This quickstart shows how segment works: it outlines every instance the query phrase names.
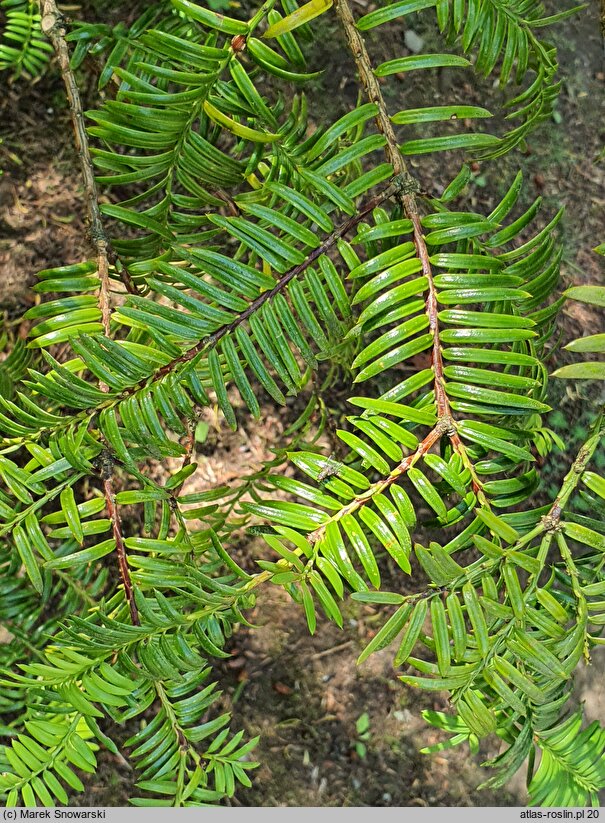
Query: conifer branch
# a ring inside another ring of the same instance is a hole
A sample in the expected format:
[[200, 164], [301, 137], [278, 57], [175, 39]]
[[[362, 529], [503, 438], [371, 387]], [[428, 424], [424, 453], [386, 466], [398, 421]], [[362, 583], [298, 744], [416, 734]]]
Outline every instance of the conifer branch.
[[[110, 296], [109, 255], [114, 257], [104, 227], [99, 206], [98, 195], [79, 90], [71, 67], [62, 16], [53, 0], [40, 0], [42, 32], [50, 39], [56, 54], [69, 103], [76, 147], [78, 153], [88, 212], [90, 239], [96, 250], [99, 285], [98, 301], [101, 314], [104, 336], [110, 338], [110, 317], [111, 313]], [[133, 625], [138, 625], [139, 621], [121, 529], [121, 522], [115, 501], [112, 476], [103, 477], [103, 484], [107, 510], [112, 524], [120, 573], [130, 610]], [[125, 269], [120, 275], [128, 291], [136, 293], [137, 289]], [[102, 391], [109, 391], [109, 387], [101, 380], [99, 384]]]
[[[41, 28], [52, 44], [58, 61], [69, 104], [76, 147], [79, 159], [88, 213], [90, 240], [96, 251], [98, 276], [100, 281], [99, 306], [101, 310], [104, 333], [109, 336], [109, 325], [111, 312], [109, 267], [110, 259], [117, 261], [117, 257], [113, 251], [104, 228], [98, 201], [98, 194], [79, 90], [71, 67], [69, 51], [65, 36], [65, 29], [63, 17], [54, 0], [38, 0], [41, 14]], [[125, 267], [121, 264], [115, 267], [129, 293], [138, 293], [136, 286]]]
[[107, 512], [112, 525], [113, 534], [116, 545], [116, 550], [120, 575], [124, 588], [125, 596], [129, 606], [132, 624], [136, 626], [140, 625], [137, 607], [135, 601], [134, 592], [130, 575], [126, 550], [123, 539], [121, 527], [121, 521], [117, 505], [116, 504], [111, 475], [103, 477], [103, 487], [105, 496]]
[[427, 278], [428, 288], [425, 310], [429, 320], [429, 329], [433, 338], [431, 359], [434, 376], [435, 401], [438, 421], [444, 424], [441, 433], [446, 434], [455, 450], [461, 457], [466, 467], [470, 469], [473, 488], [482, 506], [489, 508], [490, 504], [482, 489], [482, 485], [468, 456], [456, 429], [449, 400], [445, 390], [444, 366], [439, 331], [437, 295], [430, 258], [421, 224], [416, 195], [420, 190], [419, 182], [410, 174], [399, 148], [398, 143], [380, 86], [373, 71], [372, 63], [364, 42], [357, 28], [347, 0], [336, 0], [334, 7], [343, 27], [348, 44], [354, 58], [361, 82], [367, 97], [378, 109], [375, 119], [376, 124], [386, 141], [384, 150], [387, 161], [392, 164], [396, 174], [401, 175], [406, 182], [396, 195], [406, 215], [413, 225], [413, 238], [417, 256], [421, 263], [423, 275]]
[[414, 242], [417, 254], [422, 266], [422, 272], [428, 282], [428, 293], [426, 303], [426, 312], [429, 319], [429, 327], [433, 337], [432, 360], [437, 411], [438, 419], [442, 420], [451, 417], [451, 409], [444, 387], [443, 361], [439, 336], [438, 309], [432, 269], [422, 228], [415, 194], [420, 190], [419, 184], [409, 172], [399, 148], [398, 143], [380, 86], [373, 71], [372, 63], [364, 42], [357, 28], [347, 0], [336, 0], [334, 7], [343, 27], [349, 48], [354, 58], [361, 82], [367, 97], [378, 109], [375, 119], [377, 127], [386, 139], [384, 151], [387, 160], [393, 167], [395, 174], [404, 176], [405, 184], [397, 195], [407, 217], [412, 221]]
[[[334, 246], [336, 242], [362, 221], [374, 209], [396, 194], [405, 183], [400, 176], [395, 178], [383, 191], [366, 202], [358, 211], [339, 226], [318, 246], [310, 252], [304, 261], [286, 271], [272, 288], [262, 293], [231, 321], [223, 325], [211, 334], [203, 338], [194, 346], [159, 369], [154, 375], [154, 380], [166, 376], [180, 365], [190, 361], [199, 354], [215, 347], [222, 338], [232, 333], [266, 303], [284, 290], [289, 283], [305, 271], [317, 260]], [[142, 387], [138, 384], [125, 392], [123, 396], [128, 396]]]
[[[147, 719], [125, 743], [140, 774], [136, 804], [202, 805], [232, 796], [238, 782], [248, 786], [252, 741], [230, 731], [215, 683], [206, 683], [214, 658], [228, 655], [225, 646], [266, 581], [283, 587], [302, 606], [311, 634], [321, 613], [343, 627], [341, 601], [349, 590], [357, 601], [397, 606], [360, 655], [360, 661], [398, 640], [395, 666], [410, 665], [400, 679], [409, 686], [450, 691], [450, 711], [426, 713], [430, 723], [456, 733], [445, 746], [498, 734], [510, 747], [491, 763], [499, 768], [489, 785], [500, 786], [539, 748], [543, 754], [529, 789], [534, 805], [584, 805], [605, 786], [603, 729], [564, 715], [570, 680], [579, 660], [603, 639], [603, 524], [571, 507], [580, 494], [598, 511], [605, 480], [587, 467], [604, 427], [599, 420], [549, 508], [520, 510], [539, 483], [529, 449], [545, 453], [556, 438], [542, 428], [545, 346], [559, 303], [551, 303], [561, 254], [553, 237], [557, 219], [525, 241], [539, 201], [518, 218], [519, 175], [486, 224], [458, 232], [470, 215], [424, 199], [406, 156], [459, 148], [500, 157], [549, 115], [555, 98], [555, 51], [532, 32], [568, 16], [568, 11], [544, 18], [540, 0], [477, 0], [436, 4], [441, 33], [457, 32], [466, 55], [426, 54], [373, 66], [363, 41], [364, 32], [412, 14], [419, 4], [389, 1], [355, 21], [348, 0], [334, 1], [367, 98], [330, 126], [312, 131], [304, 93], [289, 110], [266, 91], [266, 76], [289, 80], [309, 78], [297, 37], [330, 3], [294, 8], [268, 0], [246, 21], [216, 13], [202, 0], [176, 0], [147, 9], [108, 58], [101, 84], [115, 71], [126, 78], [117, 100], [105, 100], [91, 117], [105, 184], [128, 187], [115, 212], [99, 203], [81, 103], [70, 63], [71, 36], [54, 0], [37, 0], [48, 36], [57, 54], [71, 109], [98, 272], [93, 262], [43, 272], [40, 292], [63, 295], [33, 308], [32, 349], [68, 341], [75, 358], [64, 364], [47, 356], [47, 371], [30, 368], [20, 349], [7, 369], [9, 393], [0, 404], [0, 535], [15, 532], [2, 573], [18, 595], [5, 605], [16, 648], [0, 672], [19, 705], [0, 789], [8, 808], [68, 801], [63, 783], [77, 787], [68, 763], [94, 768], [96, 739], [114, 751], [109, 724]], [[286, 433], [295, 452], [280, 448], [255, 471], [213, 488], [181, 493], [193, 470], [195, 416], [215, 398], [229, 425], [239, 423], [231, 397], [236, 391], [255, 419], [264, 412], [256, 389], [282, 404], [302, 390], [317, 361], [333, 359], [323, 391], [335, 386], [337, 368], [354, 356], [352, 368], [382, 396], [349, 398], [362, 411], [334, 433], [346, 448], [325, 459], [318, 438], [325, 425], [320, 391]], [[479, 107], [433, 106], [390, 116], [380, 82], [393, 71], [473, 66], [487, 76], [497, 69], [502, 87], [524, 79], [529, 67], [539, 76], [515, 101], [523, 122], [504, 138], [472, 131], [398, 143], [397, 126], [490, 114]], [[235, 561], [234, 531], [251, 516], [262, 519], [258, 531], [275, 554], [257, 559], [261, 573], [249, 573]], [[115, 246], [133, 261], [134, 282], [103, 230], [102, 211], [145, 231]], [[426, 574], [416, 589], [381, 578], [382, 547], [406, 575]], [[126, 535], [118, 504], [139, 507], [145, 528]], [[155, 480], [148, 460], [183, 460], [170, 481]], [[112, 314], [110, 286], [118, 273], [131, 297]], [[118, 465], [137, 483], [118, 495]], [[246, 178], [252, 187], [235, 214], [232, 201]], [[348, 269], [362, 288], [353, 294], [341, 282]], [[358, 206], [360, 197], [391, 175], [377, 196]], [[316, 486], [281, 468], [286, 458]], [[236, 220], [212, 216], [223, 200]], [[111, 551], [117, 569], [108, 586], [106, 561]], [[387, 159], [374, 169], [371, 155], [381, 146]], [[351, 228], [361, 252], [340, 241]], [[93, 43], [78, 31], [78, 57]], [[433, 366], [417, 368], [415, 358], [425, 351]], [[460, 193], [461, 175], [442, 202]], [[355, 305], [365, 305], [348, 336]], [[347, 214], [336, 226], [332, 205]], [[413, 540], [420, 519], [424, 546]]]

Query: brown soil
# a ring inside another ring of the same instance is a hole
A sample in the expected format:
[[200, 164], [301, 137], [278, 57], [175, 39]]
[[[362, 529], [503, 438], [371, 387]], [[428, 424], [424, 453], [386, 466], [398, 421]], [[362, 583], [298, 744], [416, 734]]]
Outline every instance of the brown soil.
[[[355, 660], [382, 618], [373, 608], [354, 609], [347, 612], [344, 632], [325, 622], [319, 624], [315, 638], [301, 630], [299, 610], [278, 589], [263, 597], [255, 622], [260, 622], [260, 628], [247, 632], [232, 663], [244, 666], [238, 675], [244, 685], [234, 709], [237, 715], [245, 718], [249, 732], [262, 735], [256, 755], [263, 765], [256, 773], [253, 789], [237, 794], [242, 805], [347, 806], [443, 806], [516, 805], [512, 793], [477, 793], [480, 774], [463, 749], [430, 757], [418, 753], [421, 747], [437, 742], [439, 734], [429, 730], [419, 714], [422, 708], [447, 709], [443, 696], [418, 695], [400, 686], [392, 670], [392, 649], [382, 651], [357, 668]], [[357, 718], [366, 711], [370, 718], [370, 736], [365, 757], [359, 757], [355, 749]]]
[[0, 167], [5, 172], [0, 179], [0, 307], [14, 314], [32, 302], [33, 296], [30, 290], [38, 270], [77, 261], [88, 254], [79, 179], [73, 165], [73, 149], [65, 140], [70, 135], [65, 109], [55, 112], [47, 102], [56, 93], [54, 81], [44, 80], [30, 89], [26, 86], [10, 87], [3, 91], [0, 112], [2, 127], [0, 149]]
[[[263, 591], [251, 620], [258, 628], [239, 630], [232, 642], [233, 657], [218, 669], [226, 703], [233, 706], [234, 724], [262, 737], [256, 754], [263, 765], [255, 772], [253, 788], [238, 793], [237, 805], [434, 806], [515, 805], [524, 802], [522, 786], [508, 792], [479, 792], [477, 786], [485, 776], [465, 749], [456, 749], [428, 758], [418, 751], [441, 738], [418, 717], [422, 708], [447, 708], [443, 695], [415, 692], [401, 685], [391, 667], [389, 650], [379, 653], [358, 669], [354, 660], [384, 619], [376, 608], [347, 605], [344, 631], [321, 621], [314, 637], [310, 637], [301, 610], [278, 588]], [[81, 259], [87, 252], [84, 213], [60, 82], [53, 72], [35, 85], [6, 85], [6, 78], [1, 77], [0, 186], [0, 307], [13, 319], [32, 301], [31, 287], [36, 270]], [[564, 282], [601, 282], [599, 262], [590, 249], [603, 239], [604, 167], [596, 159], [603, 146], [603, 71], [597, 0], [592, 0], [586, 10], [553, 33], [559, 49], [564, 83], [558, 110], [562, 123], [545, 124], [530, 140], [525, 150], [476, 170], [486, 176], [487, 186], [472, 186], [467, 206], [488, 210], [495, 198], [503, 193], [521, 162], [527, 183], [526, 202], [540, 193], [544, 198], [544, 222], [562, 202], [568, 208], [564, 224], [566, 251], [563, 269]], [[267, 451], [277, 431], [285, 426], [270, 409], [262, 427], [247, 424], [234, 435], [221, 428], [198, 453], [203, 483], [215, 484], [249, 467]], [[338, 32], [328, 24], [318, 40], [316, 62], [327, 66], [321, 89], [310, 89], [311, 109], [317, 122], [332, 120], [349, 108], [357, 93], [351, 66], [342, 57]], [[489, 84], [470, 81], [461, 89], [444, 88], [438, 77], [430, 87], [391, 82], [384, 89], [392, 112], [430, 100], [445, 102], [460, 92], [465, 102], [497, 107], [498, 95]], [[108, 753], [101, 756], [101, 771], [80, 802], [86, 804], [125, 805], [132, 782], [132, 772]], [[458, 169], [454, 156], [448, 168], [429, 157], [413, 163], [428, 193], [438, 194]], [[571, 304], [562, 317], [562, 336], [566, 339], [597, 329], [598, 314]], [[403, 29], [395, 29], [372, 44], [377, 61], [404, 54]], [[586, 389], [553, 390], [570, 419], [580, 412]], [[592, 678], [582, 677], [582, 688], [593, 713], [599, 697], [596, 685], [604, 662], [597, 654]], [[357, 755], [355, 721], [366, 711], [371, 721], [366, 757]], [[258, 544], [243, 540], [236, 550], [248, 560], [262, 551]], [[423, 15], [414, 30], [430, 43], [436, 32]], [[566, 462], [563, 456], [554, 473], [559, 478]], [[393, 577], [392, 588], [402, 585]]]

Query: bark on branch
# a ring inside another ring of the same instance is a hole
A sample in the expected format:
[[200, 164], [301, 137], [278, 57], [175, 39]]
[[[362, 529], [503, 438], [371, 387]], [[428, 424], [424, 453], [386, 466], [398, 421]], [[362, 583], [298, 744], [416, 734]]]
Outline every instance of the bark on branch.
[[384, 151], [387, 160], [393, 167], [396, 174], [407, 181], [407, 185], [401, 187], [396, 195], [406, 215], [413, 224], [413, 236], [417, 256], [421, 263], [423, 275], [427, 278], [428, 286], [425, 308], [429, 321], [429, 328], [433, 337], [432, 358], [436, 411], [441, 434], [448, 437], [454, 449], [461, 457], [465, 466], [470, 471], [473, 490], [484, 508], [491, 508], [475, 469], [457, 432], [449, 400], [445, 388], [444, 365], [440, 337], [437, 294], [430, 258], [422, 228], [416, 194], [421, 188], [409, 171], [400, 150], [390, 117], [364, 41], [357, 27], [347, 0], [335, 0], [335, 11], [343, 27], [347, 42], [355, 62], [363, 88], [369, 100], [376, 105], [378, 110], [375, 119], [377, 127], [386, 140]]
[[347, 0], [335, 0], [335, 10], [343, 27], [349, 48], [354, 58], [361, 82], [367, 97], [378, 109], [375, 119], [377, 127], [386, 140], [384, 151], [388, 163], [392, 165], [396, 175], [401, 175], [408, 180], [408, 184], [397, 195], [407, 217], [413, 222], [414, 236], [417, 256], [421, 262], [423, 275], [427, 277], [428, 291], [426, 302], [426, 312], [429, 319], [429, 327], [433, 336], [432, 359], [437, 415], [440, 420], [446, 420], [452, 417], [449, 401], [445, 391], [442, 353], [439, 337], [438, 308], [431, 264], [420, 221], [416, 198], [414, 192], [419, 190], [419, 185], [409, 172], [399, 149], [398, 143], [378, 81], [373, 71], [372, 63], [363, 39], [358, 30]]
[[[42, 32], [47, 36], [53, 46], [64, 84], [69, 104], [75, 139], [83, 182], [88, 214], [90, 239], [96, 251], [100, 287], [99, 302], [105, 334], [109, 335], [110, 308], [109, 295], [109, 261], [115, 257], [104, 229], [98, 199], [98, 195], [80, 95], [70, 63], [69, 49], [65, 37], [65, 29], [63, 17], [54, 0], [39, 0]], [[122, 266], [120, 276], [127, 290], [132, 293], [138, 293], [137, 289], [126, 269]]]
[[[65, 37], [63, 18], [54, 0], [39, 0], [42, 32], [49, 38], [55, 52], [67, 94], [85, 194], [89, 224], [90, 239], [96, 251], [99, 286], [98, 302], [105, 336], [110, 337], [110, 318], [111, 314], [110, 297], [109, 260], [113, 254], [103, 224], [98, 199], [98, 194], [89, 147], [80, 95], [70, 64], [69, 50]], [[112, 478], [110, 474], [103, 478], [103, 484], [107, 511], [111, 521], [115, 540], [119, 570], [130, 612], [133, 625], [140, 625], [121, 529], [121, 522], [115, 499]], [[122, 280], [129, 291], [136, 293], [136, 289], [129, 276]], [[105, 391], [110, 390], [107, 385], [100, 381], [100, 388]]]

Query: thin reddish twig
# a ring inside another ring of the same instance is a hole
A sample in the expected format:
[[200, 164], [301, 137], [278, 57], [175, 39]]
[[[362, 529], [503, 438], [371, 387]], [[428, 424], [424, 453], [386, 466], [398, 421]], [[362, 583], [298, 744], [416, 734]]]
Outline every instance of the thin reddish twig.
[[420, 220], [415, 193], [419, 188], [417, 182], [409, 173], [407, 166], [399, 149], [398, 143], [379, 83], [373, 71], [372, 64], [363, 39], [358, 30], [347, 0], [335, 0], [335, 10], [343, 26], [347, 42], [354, 58], [361, 82], [368, 99], [377, 106], [375, 122], [379, 131], [385, 138], [384, 152], [396, 175], [402, 176], [407, 183], [396, 195], [406, 215], [413, 223], [413, 238], [417, 255], [422, 265], [422, 271], [428, 282], [428, 292], [426, 302], [426, 310], [433, 339], [432, 360], [437, 416], [440, 421], [451, 417], [451, 410], [444, 386], [443, 360], [439, 336], [438, 308], [432, 268]]
[[[84, 116], [79, 91], [71, 67], [63, 20], [54, 0], [40, 0], [41, 28], [53, 45], [67, 94], [86, 199], [91, 241], [96, 251], [99, 282], [98, 302], [105, 336], [110, 337], [110, 317], [111, 313], [110, 296], [109, 259], [113, 253], [105, 233], [100, 210], [94, 173], [84, 121]], [[103, 484], [107, 510], [112, 523], [120, 574], [129, 606], [133, 625], [139, 625], [139, 621], [121, 528], [120, 516], [116, 506], [111, 473], [103, 477]], [[137, 291], [128, 274], [126, 285], [129, 291]], [[100, 380], [99, 387], [107, 392], [110, 388]]]
[[112, 524], [113, 535], [116, 543], [116, 550], [120, 574], [124, 588], [126, 599], [128, 603], [132, 622], [133, 625], [140, 625], [138, 612], [135, 601], [128, 563], [126, 550], [123, 539], [121, 528], [121, 521], [114, 495], [111, 476], [104, 478], [103, 482], [107, 511]]

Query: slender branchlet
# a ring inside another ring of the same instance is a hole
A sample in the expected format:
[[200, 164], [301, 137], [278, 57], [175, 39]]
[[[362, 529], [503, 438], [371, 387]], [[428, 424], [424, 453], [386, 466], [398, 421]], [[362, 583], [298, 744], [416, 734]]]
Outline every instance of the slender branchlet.
[[413, 237], [417, 255], [422, 265], [422, 271], [428, 282], [428, 290], [426, 302], [426, 312], [429, 319], [429, 327], [433, 337], [432, 355], [437, 413], [439, 419], [444, 419], [451, 415], [450, 403], [445, 392], [442, 353], [439, 337], [438, 308], [431, 263], [420, 220], [414, 189], [419, 190], [419, 185], [410, 173], [399, 149], [398, 143], [379, 83], [373, 72], [372, 63], [363, 39], [355, 25], [354, 19], [347, 0], [336, 0], [335, 9], [344, 29], [345, 36], [356, 65], [363, 88], [369, 100], [377, 106], [375, 121], [378, 129], [385, 139], [384, 153], [387, 160], [393, 167], [395, 174], [404, 176], [410, 183], [398, 192], [397, 196], [407, 217], [413, 222]]
[[100, 285], [99, 302], [105, 334], [109, 336], [109, 327], [111, 310], [110, 301], [110, 285], [109, 268], [110, 260], [115, 263], [125, 287], [129, 292], [134, 293], [138, 291], [127, 270], [118, 260], [112, 249], [103, 225], [93, 167], [85, 125], [84, 115], [79, 90], [70, 63], [69, 49], [65, 37], [65, 29], [63, 17], [54, 0], [39, 0], [42, 31], [49, 39], [54, 49], [66, 91], [70, 109], [76, 147], [79, 159], [88, 213], [90, 240], [95, 248]]
[[470, 471], [473, 488], [482, 506], [489, 507], [489, 503], [482, 489], [482, 485], [456, 429], [449, 400], [445, 390], [444, 366], [440, 339], [437, 295], [430, 257], [422, 228], [416, 195], [421, 187], [409, 172], [399, 146], [379, 83], [373, 71], [372, 63], [363, 39], [357, 28], [347, 0], [336, 0], [335, 9], [343, 27], [347, 42], [354, 59], [364, 91], [369, 100], [377, 106], [375, 121], [378, 129], [385, 139], [384, 154], [396, 173], [407, 180], [408, 184], [397, 192], [396, 196], [413, 227], [413, 238], [417, 255], [428, 284], [426, 303], [426, 311], [433, 340], [431, 357], [434, 376], [435, 401], [438, 421], [443, 424], [439, 434], [448, 437], [455, 451], [461, 455], [464, 464]]
[[[311, 251], [303, 262], [291, 268], [283, 274], [272, 288], [264, 292], [254, 300], [230, 322], [223, 325], [180, 356], [164, 366], [155, 373], [154, 379], [160, 378], [165, 375], [170, 373], [179, 365], [190, 361], [201, 352], [214, 348], [222, 338], [234, 332], [236, 328], [242, 324], [265, 304], [286, 288], [289, 283], [301, 274], [323, 255], [327, 252], [345, 235], [353, 228], [357, 226], [370, 212], [390, 198], [397, 194], [401, 185], [401, 179], [397, 178], [382, 191], [382, 192], [366, 202], [356, 213], [341, 224], [319, 245]], [[129, 394], [140, 388], [136, 386], [125, 393]]]
[[[79, 158], [88, 214], [90, 238], [96, 252], [99, 287], [98, 300], [105, 337], [110, 337], [110, 318], [111, 314], [109, 264], [110, 256], [117, 262], [105, 232], [99, 206], [98, 194], [85, 126], [82, 105], [78, 87], [71, 67], [62, 16], [53, 0], [40, 0], [42, 30], [52, 43], [61, 72], [69, 103], [76, 147]], [[115, 499], [112, 476], [102, 478], [107, 511], [112, 524], [120, 574], [129, 606], [133, 624], [138, 625], [139, 621], [121, 529], [121, 522]], [[136, 288], [124, 267], [120, 266], [124, 275], [123, 280], [127, 289], [136, 293]], [[103, 391], [109, 391], [109, 387], [102, 381], [98, 384]]]
[[41, 28], [53, 45], [65, 87], [70, 109], [76, 147], [80, 163], [88, 214], [90, 238], [96, 252], [99, 281], [99, 306], [101, 310], [104, 332], [108, 337], [110, 332], [110, 316], [108, 240], [104, 229], [99, 206], [97, 190], [85, 126], [84, 116], [78, 87], [71, 66], [62, 15], [53, 0], [40, 0]]
[[121, 520], [115, 500], [111, 476], [103, 480], [103, 485], [106, 503], [107, 511], [112, 524], [113, 535], [116, 545], [116, 550], [121, 578], [124, 588], [126, 599], [128, 603], [132, 622], [133, 625], [140, 625], [128, 564], [126, 549], [124, 543], [121, 526]]

